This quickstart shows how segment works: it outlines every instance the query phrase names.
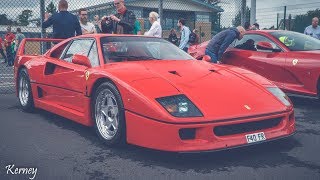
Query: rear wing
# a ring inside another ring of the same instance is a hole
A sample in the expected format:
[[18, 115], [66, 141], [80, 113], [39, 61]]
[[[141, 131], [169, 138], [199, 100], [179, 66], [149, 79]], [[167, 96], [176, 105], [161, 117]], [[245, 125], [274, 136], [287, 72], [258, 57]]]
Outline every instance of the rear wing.
[[39, 38], [24, 38], [21, 42], [17, 51], [17, 57], [24, 55], [40, 55], [44, 54], [56, 44], [64, 40], [65, 39], [57, 39]]

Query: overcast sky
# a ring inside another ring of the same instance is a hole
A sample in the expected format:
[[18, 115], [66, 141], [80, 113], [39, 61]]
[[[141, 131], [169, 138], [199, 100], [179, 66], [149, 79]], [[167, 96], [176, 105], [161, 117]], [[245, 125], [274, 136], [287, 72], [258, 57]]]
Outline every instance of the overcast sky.
[[[257, 0], [257, 21], [261, 27], [269, 27], [273, 25], [276, 25], [277, 13], [279, 13], [280, 17], [283, 18], [283, 7], [287, 5], [287, 15], [291, 14], [293, 15], [306, 13], [309, 10], [313, 10], [320, 7], [320, 0], [262, 0]], [[19, 14], [25, 9], [29, 9], [33, 10], [34, 14], [34, 18], [38, 18], [40, 13], [39, 10], [39, 0], [0, 0], [0, 14], [6, 13], [10, 19], [16, 19]], [[220, 0], [223, 2], [220, 4], [225, 11], [222, 15], [222, 19], [221, 21], [223, 26], [231, 26], [231, 21], [234, 17], [236, 13], [239, 9], [239, 3], [242, 0]], [[69, 9], [76, 9], [82, 7], [90, 6], [107, 2], [113, 0], [68, 0], [69, 4]], [[247, 0], [247, 4], [250, 8], [251, 0]], [[57, 4], [59, 0], [51, 0], [55, 4]], [[50, 0], [45, 0], [47, 6], [51, 1]], [[164, 0], [164, 4], [167, 0]]]

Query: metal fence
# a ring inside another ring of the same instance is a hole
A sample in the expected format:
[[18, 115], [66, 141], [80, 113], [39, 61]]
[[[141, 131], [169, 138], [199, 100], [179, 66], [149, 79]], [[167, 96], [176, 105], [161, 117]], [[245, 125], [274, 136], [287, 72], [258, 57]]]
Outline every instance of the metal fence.
[[[125, 0], [126, 7], [135, 13], [137, 19], [141, 25], [142, 33], [150, 28], [151, 25], [148, 19], [148, 15], [152, 11], [158, 12], [160, 16], [160, 20], [163, 30], [163, 38], [168, 38], [171, 29], [177, 30], [178, 37], [180, 36], [177, 24], [179, 18], [183, 18], [187, 20], [187, 25], [191, 30], [196, 29], [199, 36], [199, 43], [211, 39], [212, 35], [241, 21], [239, 18], [240, 10], [243, 1], [239, 0]], [[41, 24], [45, 12], [54, 13], [58, 10], [58, 0], [23, 1], [19, 0], [2, 0], [0, 3], [0, 28], [0, 37], [4, 40], [4, 36], [7, 32], [7, 27], [11, 26], [13, 34], [16, 34], [17, 28], [21, 28], [22, 32], [27, 38], [44, 37], [48, 37], [52, 31], [50, 28], [45, 30], [41, 29]], [[86, 8], [88, 11], [88, 17], [89, 21], [94, 21], [94, 16], [97, 15], [101, 17], [105, 15], [109, 15], [115, 13], [115, 8], [113, 4], [113, 0], [68, 0], [69, 6], [68, 10], [76, 15], [79, 8]], [[7, 63], [0, 63], [0, 93], [12, 93], [15, 91], [12, 67], [7, 67]], [[36, 43], [27, 46], [26, 50], [35, 54], [41, 54], [41, 45]], [[0, 61], [4, 61], [4, 57], [0, 56]], [[9, 48], [3, 44], [3, 49]]]

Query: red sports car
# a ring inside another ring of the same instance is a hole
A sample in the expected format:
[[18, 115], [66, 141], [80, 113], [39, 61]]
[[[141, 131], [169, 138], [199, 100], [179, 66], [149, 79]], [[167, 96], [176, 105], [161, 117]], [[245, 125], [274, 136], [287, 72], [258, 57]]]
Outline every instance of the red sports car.
[[160, 38], [134, 36], [98, 34], [94, 35], [85, 35], [62, 41], [43, 55], [25, 55], [25, 43], [32, 41], [47, 41], [42, 39], [24, 39], [18, 53], [18, 59], [15, 63], [15, 73], [17, 94], [22, 108], [27, 111], [31, 111], [35, 108], [40, 108], [57, 114], [87, 126], [93, 126], [99, 136], [106, 144], [111, 146], [126, 143], [164, 151], [185, 152], [214, 150], [240, 146], [273, 140], [291, 135], [295, 130], [295, 123], [293, 107], [290, 101], [284, 93], [274, 85], [264, 78], [251, 72], [231, 66], [216, 65], [203, 61], [198, 61], [172, 44]]
[[[289, 31], [267, 31], [248, 31], [242, 40], [236, 40], [228, 49], [222, 59], [222, 63], [241, 67], [257, 73], [270, 80], [284, 91], [290, 94], [312, 97], [319, 97], [320, 93], [320, 40], [311, 37], [303, 34]], [[190, 47], [189, 53], [195, 58], [200, 59], [204, 56], [205, 49], [208, 43], [207, 41], [199, 45]]]

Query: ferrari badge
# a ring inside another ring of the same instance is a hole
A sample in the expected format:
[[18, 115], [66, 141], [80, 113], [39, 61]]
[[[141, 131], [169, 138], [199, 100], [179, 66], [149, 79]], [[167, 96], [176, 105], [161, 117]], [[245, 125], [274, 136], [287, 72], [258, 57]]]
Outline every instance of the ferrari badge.
[[87, 71], [85, 73], [85, 79], [88, 80], [90, 75], [90, 73], [91, 72]]

